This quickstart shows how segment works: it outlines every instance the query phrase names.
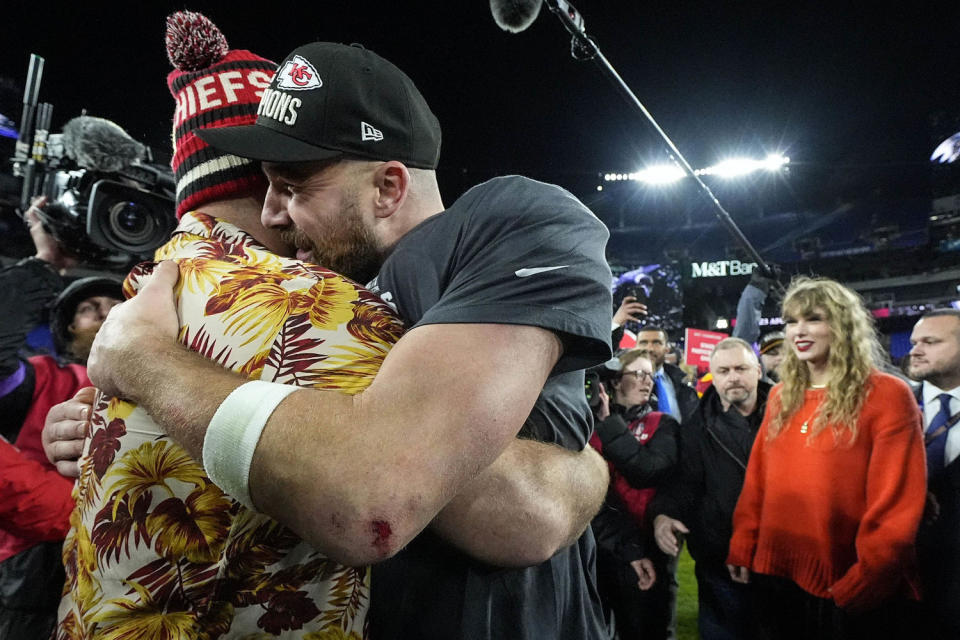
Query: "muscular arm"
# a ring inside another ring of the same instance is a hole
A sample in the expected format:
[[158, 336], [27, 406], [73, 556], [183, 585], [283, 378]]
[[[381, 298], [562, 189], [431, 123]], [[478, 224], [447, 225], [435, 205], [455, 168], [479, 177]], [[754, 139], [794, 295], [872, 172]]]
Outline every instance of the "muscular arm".
[[560, 549], [573, 543], [584, 531], [602, 504], [609, 480], [607, 465], [599, 454], [589, 446], [579, 453], [551, 444], [515, 439], [495, 461], [448, 503], [431, 525], [438, 534], [476, 559], [500, 566], [528, 566], [545, 561]]
[[[500, 566], [530, 566], [544, 561], [580, 536], [602, 503], [609, 479], [606, 463], [591, 447], [576, 453], [552, 444], [515, 438], [493, 463], [472, 481], [444, 507], [431, 526], [443, 538], [478, 560]], [[73, 479], [79, 475], [78, 458], [82, 450], [94, 388], [89, 387], [82, 390], [72, 399], [53, 407], [48, 415], [43, 434], [44, 447], [48, 457], [63, 475]], [[529, 531], [538, 531], [538, 536], [530, 536]]]
[[[428, 325], [410, 331], [392, 350], [372, 386], [357, 397], [303, 388], [290, 395], [278, 407], [266, 425], [251, 468], [251, 495], [260, 509], [291, 527], [317, 548], [347, 563], [364, 564], [390, 556], [428, 525], [447, 502], [470, 484], [510, 443], [530, 411], [546, 377], [562, 352], [556, 335], [532, 326], [484, 325]], [[200, 459], [205, 428], [221, 401], [245, 380], [186, 350], [171, 338], [176, 322], [170, 287], [177, 277], [171, 264], [132, 301], [115, 310], [101, 330], [89, 364], [92, 379], [109, 393], [127, 397], [143, 405], [192, 455]], [[469, 377], [463, 374], [462, 353], [483, 353], [472, 365]]]

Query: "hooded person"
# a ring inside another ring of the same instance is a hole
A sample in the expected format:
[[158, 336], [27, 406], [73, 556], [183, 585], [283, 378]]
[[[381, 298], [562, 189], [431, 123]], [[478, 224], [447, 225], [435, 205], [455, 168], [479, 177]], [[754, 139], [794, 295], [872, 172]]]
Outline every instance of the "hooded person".
[[50, 320], [50, 330], [57, 353], [64, 359], [76, 363], [85, 364], [93, 340], [109, 309], [123, 301], [122, 283], [117, 279], [109, 277], [87, 277], [74, 281], [61, 292], [51, 305]]

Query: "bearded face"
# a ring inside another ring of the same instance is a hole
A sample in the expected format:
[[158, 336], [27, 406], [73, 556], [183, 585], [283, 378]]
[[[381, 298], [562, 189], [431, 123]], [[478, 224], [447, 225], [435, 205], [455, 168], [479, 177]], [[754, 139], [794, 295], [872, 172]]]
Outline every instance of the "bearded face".
[[378, 273], [383, 258], [373, 234], [363, 223], [359, 207], [355, 200], [346, 199], [338, 223], [325, 230], [322, 234], [315, 233], [312, 237], [299, 227], [292, 226], [280, 232], [282, 240], [289, 245], [296, 248], [298, 259], [317, 264], [349, 278], [361, 284], [369, 282]]
[[96, 322], [79, 328], [72, 327], [68, 328], [72, 338], [68, 346], [69, 355], [77, 361], [85, 364], [88, 358], [95, 338], [103, 322]]

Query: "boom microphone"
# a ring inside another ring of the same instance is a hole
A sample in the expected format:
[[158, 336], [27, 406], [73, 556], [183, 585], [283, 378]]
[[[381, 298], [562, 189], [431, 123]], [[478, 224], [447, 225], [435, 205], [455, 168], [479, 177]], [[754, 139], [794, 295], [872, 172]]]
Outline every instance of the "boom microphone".
[[145, 155], [145, 146], [133, 139], [122, 127], [112, 121], [92, 116], [78, 116], [67, 122], [63, 129], [62, 140], [65, 153], [82, 167], [93, 171], [115, 173], [144, 159]]
[[536, 19], [539, 13], [543, 0], [490, 0], [490, 7], [495, 22], [503, 30], [512, 33], [518, 33], [528, 28]]
[[650, 113], [603, 55], [593, 38], [586, 34], [583, 17], [567, 0], [489, 0], [495, 22], [505, 31], [517, 33], [527, 29], [538, 16], [541, 4], [546, 3], [551, 12], [555, 14], [572, 37], [571, 44], [571, 55], [578, 60], [591, 60], [597, 63], [603, 73], [620, 91], [622, 96], [642, 114], [659, 135], [669, 151], [672, 159], [683, 172], [695, 182], [721, 222], [741, 245], [763, 273], [774, 274], [773, 270], [763, 259], [742, 232], [708, 187], [697, 174]]

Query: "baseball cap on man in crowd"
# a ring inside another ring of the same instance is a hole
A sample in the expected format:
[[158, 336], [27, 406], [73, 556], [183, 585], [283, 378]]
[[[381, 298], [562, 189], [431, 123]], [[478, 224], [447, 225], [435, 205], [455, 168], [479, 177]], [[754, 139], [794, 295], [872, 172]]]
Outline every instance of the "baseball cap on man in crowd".
[[782, 345], [785, 337], [783, 331], [774, 331], [766, 334], [760, 338], [759, 345], [759, 352], [761, 355], [770, 351]]

